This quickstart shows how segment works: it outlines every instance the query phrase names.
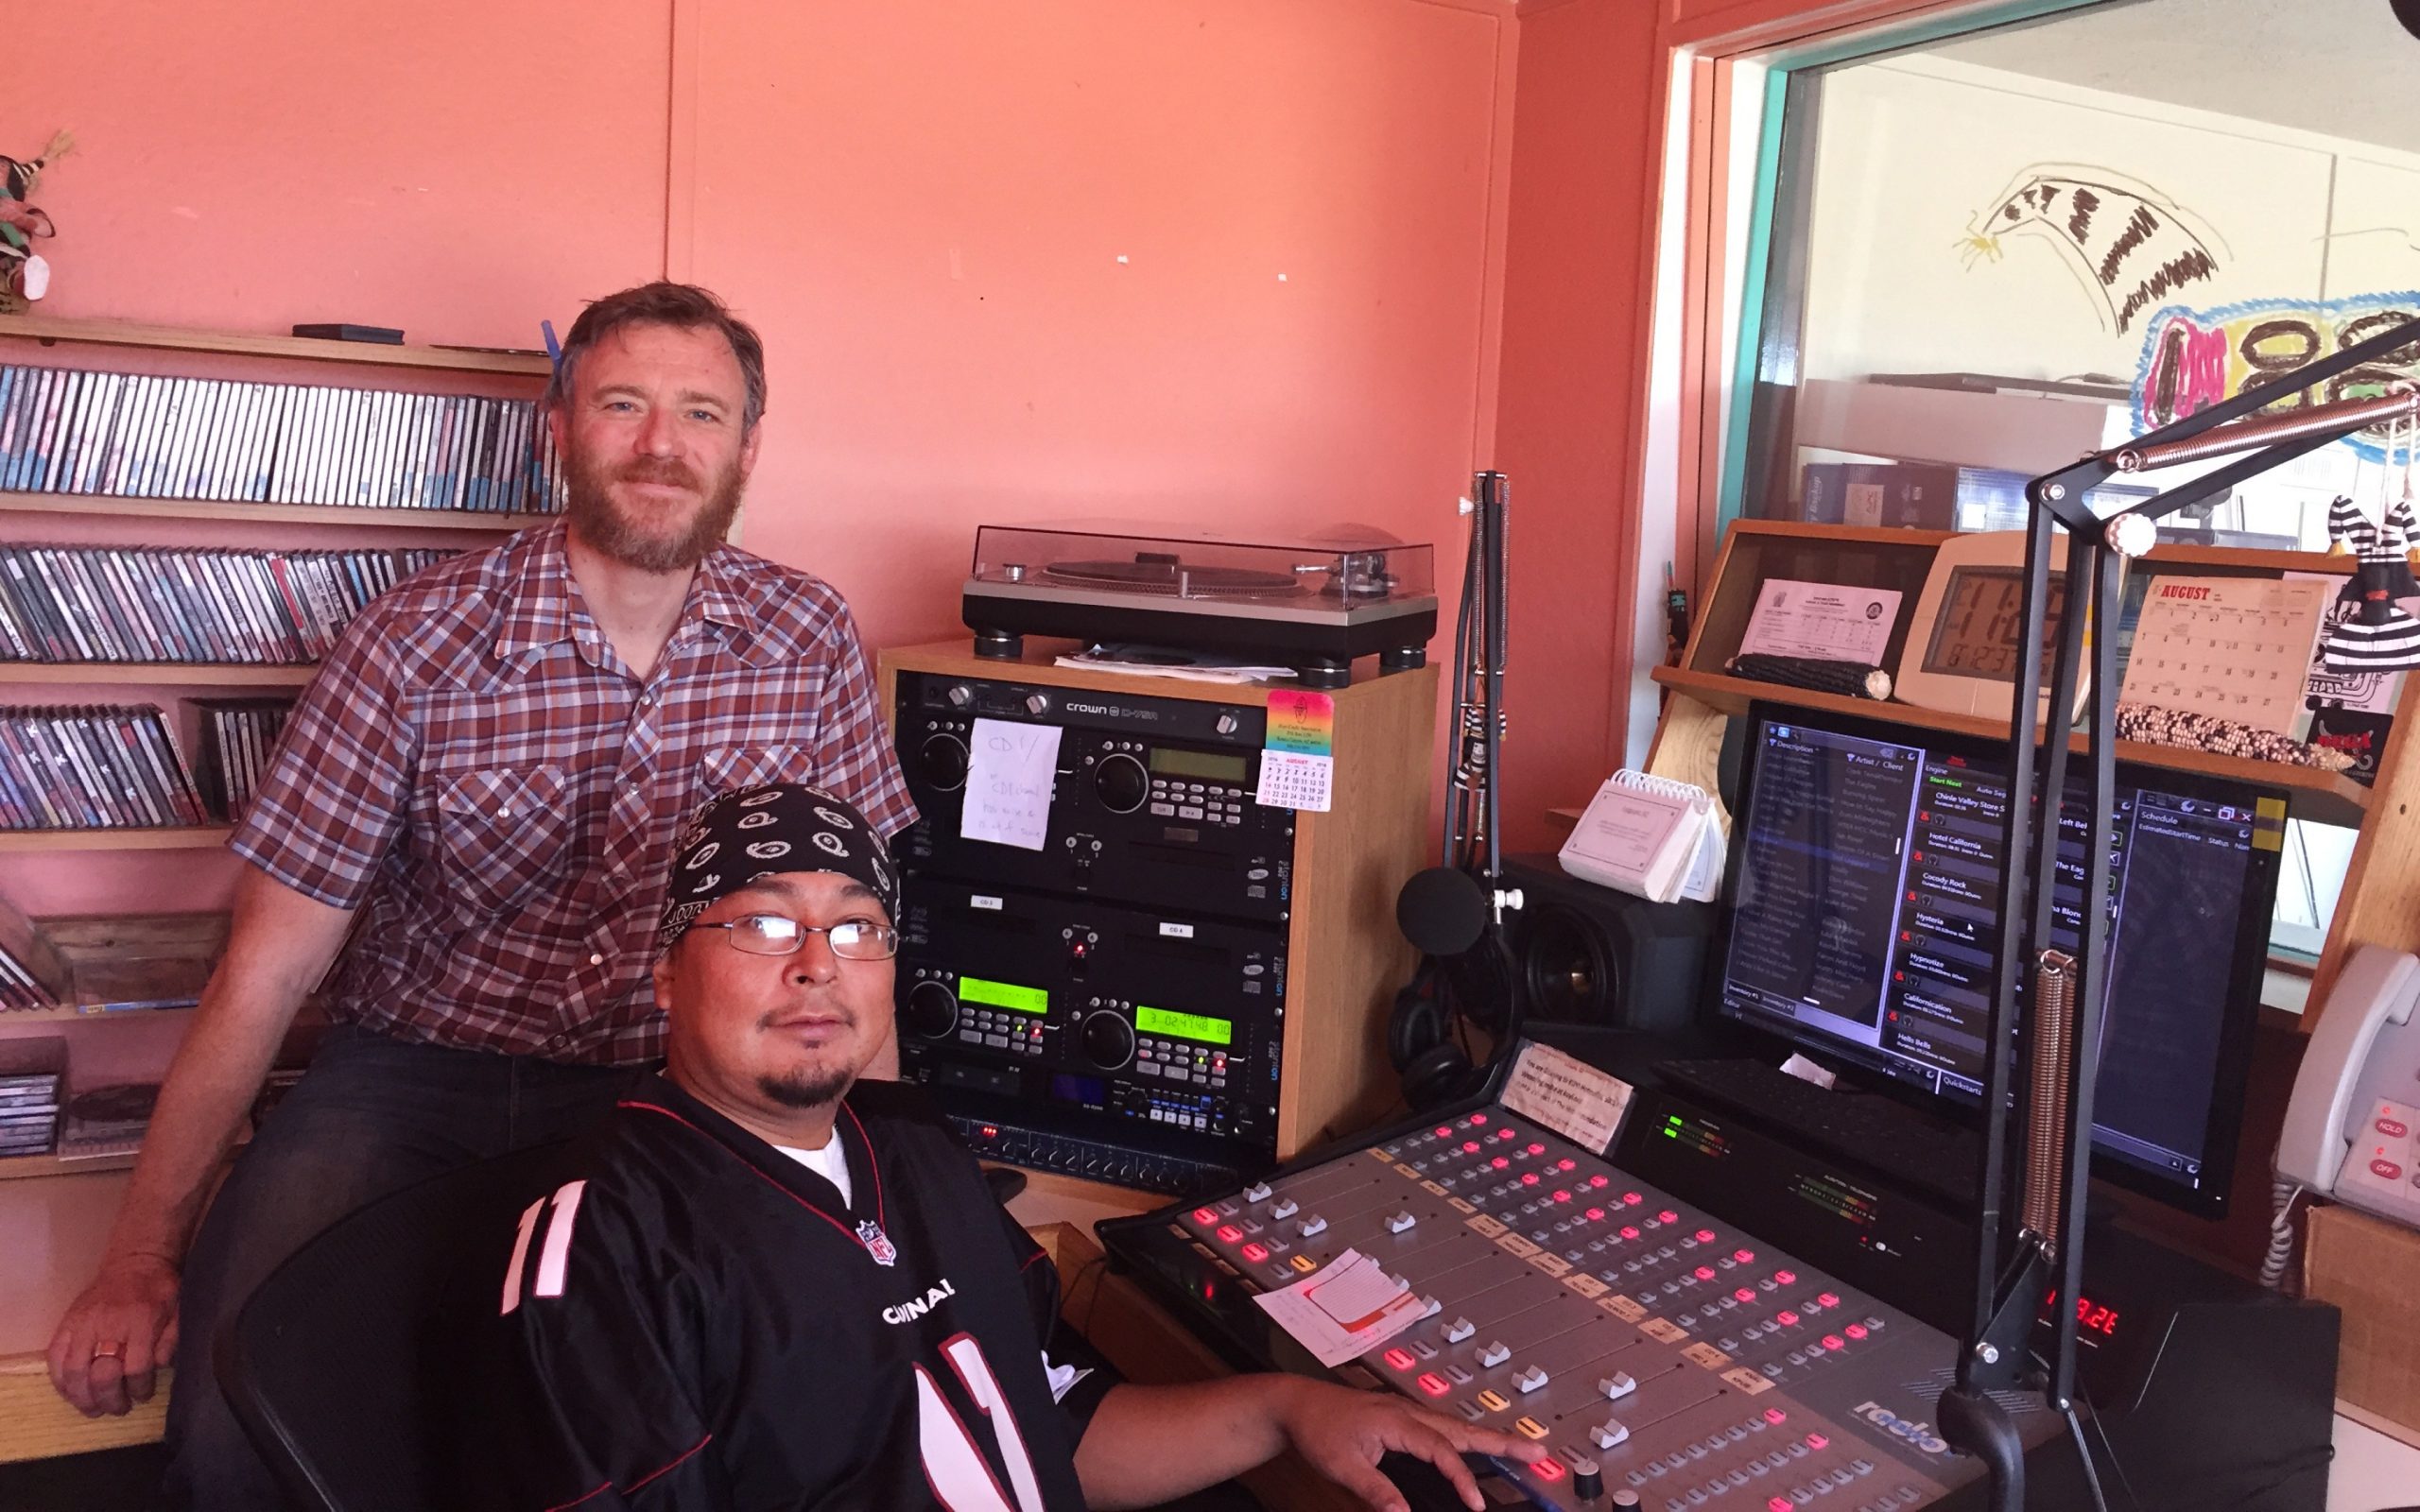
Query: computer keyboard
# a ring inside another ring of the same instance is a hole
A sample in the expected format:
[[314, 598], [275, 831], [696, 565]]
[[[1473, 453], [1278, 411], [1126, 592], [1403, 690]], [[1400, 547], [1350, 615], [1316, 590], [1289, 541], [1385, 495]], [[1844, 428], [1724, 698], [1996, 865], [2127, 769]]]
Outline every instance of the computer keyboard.
[[1713, 1058], [1659, 1062], [1656, 1073], [1674, 1086], [1720, 1107], [1754, 1116], [1772, 1132], [1784, 1132], [1927, 1195], [1962, 1205], [1974, 1199], [1981, 1160], [1980, 1139], [1972, 1131], [1937, 1121], [1882, 1095], [1824, 1089], [1751, 1058]]

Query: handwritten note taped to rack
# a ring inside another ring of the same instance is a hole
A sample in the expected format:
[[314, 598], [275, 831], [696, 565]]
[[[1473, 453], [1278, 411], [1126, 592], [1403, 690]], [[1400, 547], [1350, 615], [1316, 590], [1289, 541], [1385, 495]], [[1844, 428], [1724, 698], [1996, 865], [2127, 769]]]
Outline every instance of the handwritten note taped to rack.
[[977, 718], [969, 740], [969, 765], [960, 833], [967, 839], [991, 841], [1039, 851], [1046, 846], [1061, 731], [1059, 727]]
[[2121, 701], [2194, 712], [2289, 735], [2303, 710], [2304, 689], [2329, 589], [2319, 581], [2160, 575], [2151, 579], [2133, 638]]
[[1609, 1149], [1618, 1130], [1633, 1091], [1631, 1085], [1549, 1046], [1525, 1041], [1501, 1098], [1506, 1108], [1559, 1132], [1583, 1147], [1599, 1154]]

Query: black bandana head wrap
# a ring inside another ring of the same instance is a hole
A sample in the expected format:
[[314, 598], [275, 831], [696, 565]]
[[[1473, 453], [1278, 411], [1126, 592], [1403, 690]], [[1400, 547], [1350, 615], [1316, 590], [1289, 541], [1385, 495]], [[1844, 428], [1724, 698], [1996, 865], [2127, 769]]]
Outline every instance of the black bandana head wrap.
[[888, 916], [896, 917], [897, 875], [872, 823], [852, 803], [823, 789], [797, 784], [771, 784], [722, 794], [704, 805], [677, 841], [666, 907], [656, 944], [659, 954], [675, 943], [714, 902], [767, 876], [786, 872], [829, 871], [855, 879], [875, 893]]

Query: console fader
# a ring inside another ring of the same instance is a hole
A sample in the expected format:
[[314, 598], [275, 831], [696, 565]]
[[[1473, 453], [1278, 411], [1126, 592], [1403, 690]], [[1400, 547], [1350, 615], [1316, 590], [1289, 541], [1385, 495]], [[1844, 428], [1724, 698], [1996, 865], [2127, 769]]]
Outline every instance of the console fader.
[[[1153, 1231], [1255, 1291], [1293, 1284], [1351, 1248], [1373, 1258], [1434, 1305], [1428, 1316], [1358, 1363], [1392, 1387], [1423, 1403], [1512, 1434], [1530, 1448], [1512, 1476], [1542, 1505], [1580, 1508], [1643, 1506], [1660, 1512], [1876, 1512], [1926, 1503], [1981, 1472], [1974, 1460], [1950, 1455], [1927, 1418], [1955, 1349], [1948, 1336], [1654, 1188], [1497, 1105], [1167, 1216]], [[2030, 1448], [2059, 1431], [2059, 1419], [2012, 1396], [2019, 1433]]]

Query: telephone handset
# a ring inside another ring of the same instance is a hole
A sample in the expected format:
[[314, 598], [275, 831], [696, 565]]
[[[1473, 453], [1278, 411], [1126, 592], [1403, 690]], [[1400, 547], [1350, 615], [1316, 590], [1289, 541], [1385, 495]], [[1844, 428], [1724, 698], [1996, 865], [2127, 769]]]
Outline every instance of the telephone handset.
[[2353, 952], [2340, 973], [2301, 1062], [2274, 1162], [2278, 1178], [2407, 1226], [2420, 1227], [2420, 960], [2405, 953], [2364, 944]]

